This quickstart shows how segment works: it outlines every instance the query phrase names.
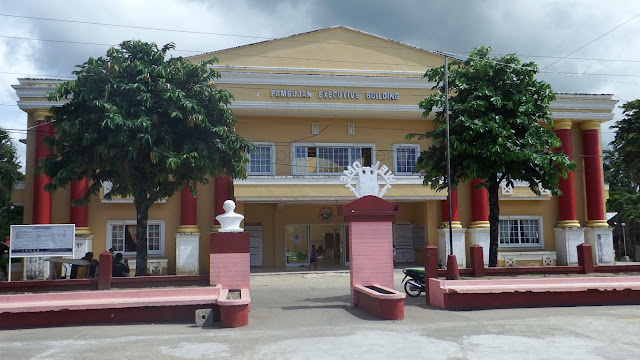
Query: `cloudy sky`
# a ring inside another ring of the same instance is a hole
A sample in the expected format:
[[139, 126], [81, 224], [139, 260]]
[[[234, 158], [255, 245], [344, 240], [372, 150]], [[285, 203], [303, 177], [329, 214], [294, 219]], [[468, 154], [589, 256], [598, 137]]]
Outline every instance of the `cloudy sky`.
[[[485, 0], [237, 0], [230, 1], [200, 0], [114, 0], [99, 2], [80, 0], [57, 2], [47, 0], [3, 1], [0, 7], [0, 127], [10, 129], [15, 140], [26, 137], [26, 114], [16, 106], [17, 96], [11, 87], [22, 77], [69, 77], [75, 65], [83, 63], [90, 56], [103, 56], [109, 46], [132, 38], [164, 44], [173, 41], [177, 46], [176, 55], [187, 56], [338, 25], [348, 26], [425, 49], [443, 51], [463, 56], [479, 45], [492, 46], [494, 55], [516, 52], [524, 61], [535, 61], [543, 71], [538, 78], [550, 83], [556, 92], [606, 93], [623, 103], [640, 97], [640, 2], [631, 0], [547, 0], [525, 1]], [[603, 142], [608, 143], [614, 136], [606, 123], [603, 129]], [[25, 145], [15, 143], [24, 161]], [[620, 111], [616, 111], [616, 120], [621, 117]]]

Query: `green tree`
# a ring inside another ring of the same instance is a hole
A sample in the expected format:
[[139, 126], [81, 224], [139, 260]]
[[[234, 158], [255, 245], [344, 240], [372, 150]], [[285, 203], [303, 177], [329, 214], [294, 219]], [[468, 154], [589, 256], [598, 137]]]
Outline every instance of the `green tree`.
[[20, 165], [17, 158], [16, 149], [11, 140], [9, 133], [4, 129], [0, 127], [0, 241], [4, 239], [9, 233], [9, 226], [12, 224], [22, 224], [22, 218], [15, 216], [16, 212], [12, 205], [11, 198], [12, 191], [17, 182], [24, 179], [24, 175], [20, 171]]
[[[514, 53], [498, 58], [489, 58], [490, 47], [478, 47], [471, 52], [465, 61], [451, 61], [449, 68], [450, 149], [451, 153], [451, 184], [454, 189], [458, 184], [477, 178], [485, 180], [480, 186], [487, 188], [489, 196], [490, 246], [489, 266], [497, 266], [497, 256], [499, 240], [499, 204], [498, 200], [500, 183], [504, 181], [512, 187], [515, 180], [527, 181], [533, 193], [540, 195], [540, 187], [550, 190], [554, 195], [561, 193], [558, 187], [559, 179], [575, 168], [575, 164], [564, 154], [555, 150], [561, 143], [553, 131], [549, 105], [556, 97], [549, 85], [534, 78], [539, 68], [533, 63], [522, 63]], [[438, 190], [447, 189], [447, 173], [444, 74], [444, 66], [427, 70], [424, 77], [436, 84], [433, 88], [434, 92], [425, 97], [419, 104], [425, 118], [436, 108], [436, 129], [420, 134], [407, 134], [408, 138], [432, 139], [432, 146], [420, 153], [415, 171], [424, 173], [424, 184]]]
[[634, 100], [622, 105], [624, 118], [611, 127], [617, 131], [614, 140], [611, 144], [611, 150], [604, 153], [605, 177], [610, 186], [610, 197], [607, 202], [607, 207], [612, 211], [618, 212], [618, 219], [631, 223], [640, 223], [640, 106], [640, 100]]
[[113, 187], [105, 196], [133, 197], [137, 215], [136, 238], [137, 244], [136, 275], [146, 275], [148, 211], [154, 202], [171, 196], [187, 185], [196, 196], [196, 184], [207, 184], [210, 177], [227, 173], [234, 178], [244, 177], [246, 173], [243, 165], [247, 160], [244, 154], [252, 149], [252, 145], [235, 133], [236, 120], [228, 106], [232, 101], [232, 94], [215, 86], [214, 82], [220, 73], [207, 67], [216, 62], [215, 58], [194, 65], [182, 57], [167, 57], [167, 52], [175, 47], [172, 42], [160, 48], [155, 44], [135, 40], [122, 42], [118, 48], [110, 48], [104, 57], [90, 58], [75, 71], [76, 79], [59, 84], [55, 92], [48, 94], [48, 99], [54, 101], [70, 98], [63, 106], [50, 108], [55, 137], [45, 138], [53, 153], [39, 163], [42, 169], [52, 179], [46, 191], [54, 191], [72, 182], [86, 178], [90, 179], [89, 191], [76, 205], [86, 204], [91, 196], [99, 192], [102, 182], [111, 182]]

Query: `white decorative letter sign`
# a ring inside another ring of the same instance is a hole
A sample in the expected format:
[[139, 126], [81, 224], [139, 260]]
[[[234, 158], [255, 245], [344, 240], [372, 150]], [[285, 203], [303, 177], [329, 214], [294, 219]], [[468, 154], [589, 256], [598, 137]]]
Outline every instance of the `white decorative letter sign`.
[[[370, 195], [376, 196], [382, 198], [386, 191], [391, 187], [391, 183], [395, 181], [393, 173], [392, 173], [385, 164], [378, 170], [380, 163], [379, 161], [371, 167], [363, 167], [360, 163], [356, 161], [344, 171], [344, 175], [340, 176], [340, 181], [344, 183], [347, 188], [358, 198]], [[380, 190], [378, 182], [378, 176], [381, 176], [385, 183], [384, 187]], [[355, 189], [352, 183], [357, 174], [356, 186]]]

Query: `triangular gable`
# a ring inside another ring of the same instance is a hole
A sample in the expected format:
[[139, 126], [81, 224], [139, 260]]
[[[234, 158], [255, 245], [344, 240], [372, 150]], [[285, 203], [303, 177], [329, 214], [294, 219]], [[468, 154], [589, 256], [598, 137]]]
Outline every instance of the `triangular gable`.
[[287, 69], [293, 68], [302, 69], [344, 69], [395, 72], [412, 72], [423, 73], [429, 67], [439, 66], [443, 64], [443, 56], [432, 52], [343, 26], [337, 26], [290, 36], [222, 50], [191, 57], [192, 61], [203, 60], [215, 55], [222, 66]]

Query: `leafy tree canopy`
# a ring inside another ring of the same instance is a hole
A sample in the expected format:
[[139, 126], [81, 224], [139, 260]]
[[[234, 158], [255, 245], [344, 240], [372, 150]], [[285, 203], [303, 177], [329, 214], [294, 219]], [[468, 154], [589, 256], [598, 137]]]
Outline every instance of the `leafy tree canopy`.
[[156, 201], [169, 197], [178, 191], [187, 183], [194, 195], [197, 183], [207, 184], [209, 177], [227, 173], [234, 178], [245, 177], [245, 153], [252, 149], [252, 145], [235, 133], [236, 120], [228, 106], [233, 100], [232, 94], [215, 86], [219, 73], [207, 67], [216, 62], [215, 58], [195, 64], [182, 57], [167, 57], [167, 53], [175, 47], [172, 42], [160, 48], [155, 44], [135, 40], [122, 42], [118, 48], [110, 48], [104, 57], [90, 58], [75, 71], [76, 79], [59, 84], [55, 92], [48, 94], [48, 100], [59, 101], [64, 98], [70, 99], [65, 105], [51, 108], [55, 137], [45, 138], [53, 153], [40, 163], [44, 171], [52, 179], [45, 189], [52, 191], [84, 178], [90, 178], [89, 191], [79, 204], [86, 203], [90, 197], [98, 192], [102, 182], [110, 181], [114, 186], [107, 196], [133, 197], [138, 219], [136, 237], [138, 244], [137, 269], [146, 269], [146, 228], [149, 208]]
[[[536, 63], [522, 63], [514, 53], [498, 58], [489, 58], [490, 47], [478, 47], [472, 51], [465, 61], [454, 60], [449, 64], [449, 86], [451, 177], [452, 187], [475, 178], [484, 179], [483, 185], [489, 192], [491, 235], [490, 266], [496, 266], [497, 256], [499, 211], [498, 202], [498, 185], [503, 181], [512, 186], [515, 180], [526, 181], [533, 192], [539, 195], [541, 186], [555, 194], [559, 194], [558, 181], [576, 166], [566, 155], [554, 149], [562, 144], [553, 131], [549, 105], [556, 98], [549, 84], [534, 79], [538, 69]], [[435, 83], [434, 92], [425, 97], [419, 104], [425, 118], [436, 108], [435, 129], [422, 134], [407, 134], [408, 138], [432, 139], [432, 145], [419, 156], [415, 171], [424, 173], [424, 183], [435, 189], [447, 189], [447, 172], [444, 75], [444, 66], [427, 70], [424, 77]]]
[[0, 240], [4, 240], [4, 237], [9, 234], [9, 224], [22, 224], [22, 218], [17, 216], [12, 216], [16, 211], [12, 210], [11, 195], [13, 189], [17, 182], [24, 179], [24, 175], [19, 171], [21, 166], [18, 161], [16, 150], [11, 140], [9, 133], [4, 129], [0, 127]]
[[611, 127], [617, 131], [614, 140], [611, 144], [611, 150], [604, 153], [605, 177], [610, 186], [610, 197], [607, 203], [608, 209], [619, 213], [619, 218], [623, 221], [640, 223], [640, 105], [640, 100], [634, 100], [622, 105], [624, 118]]

